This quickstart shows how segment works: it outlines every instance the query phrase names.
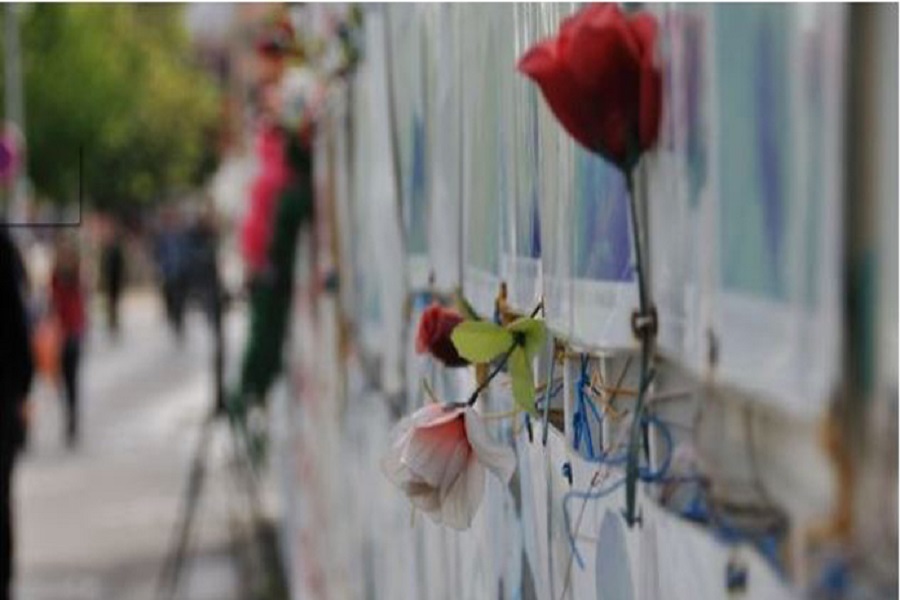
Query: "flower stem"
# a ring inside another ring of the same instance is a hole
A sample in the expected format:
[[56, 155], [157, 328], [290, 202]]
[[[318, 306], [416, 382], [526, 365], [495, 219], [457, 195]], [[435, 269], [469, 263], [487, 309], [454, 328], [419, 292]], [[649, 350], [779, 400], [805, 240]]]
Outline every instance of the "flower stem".
[[509, 358], [518, 345], [514, 340], [508, 350], [504, 352], [500, 361], [490, 373], [479, 385], [472, 394], [467, 402], [467, 406], [473, 406], [481, 392], [484, 391], [497, 374], [504, 368], [509, 359]]
[[[630, 428], [627, 453], [626, 474], [626, 521], [630, 526], [637, 522], [636, 507], [636, 488], [639, 475], [639, 447], [646, 394], [652, 377], [650, 366], [652, 334], [651, 329], [645, 326], [639, 329], [641, 346], [640, 378], [637, 398]], [[633, 240], [635, 251], [635, 269], [638, 282], [640, 317], [645, 317], [649, 312], [643, 256], [643, 234], [638, 213], [638, 204], [635, 193], [633, 168], [625, 169], [625, 174], [630, 206]]]

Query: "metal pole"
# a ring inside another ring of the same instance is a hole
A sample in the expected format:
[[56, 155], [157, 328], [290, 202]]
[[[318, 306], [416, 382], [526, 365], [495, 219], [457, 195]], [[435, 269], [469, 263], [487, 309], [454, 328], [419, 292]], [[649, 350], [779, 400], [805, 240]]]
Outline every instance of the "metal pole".
[[[5, 18], [4, 93], [4, 104], [6, 121], [15, 125], [22, 136], [25, 137], [25, 119], [23, 95], [23, 84], [21, 68], [21, 57], [19, 33], [19, 14], [21, 10], [21, 5], [12, 3], [5, 6]], [[26, 195], [26, 173], [24, 167], [16, 174], [5, 209], [7, 218], [15, 219], [24, 213], [24, 206]]]

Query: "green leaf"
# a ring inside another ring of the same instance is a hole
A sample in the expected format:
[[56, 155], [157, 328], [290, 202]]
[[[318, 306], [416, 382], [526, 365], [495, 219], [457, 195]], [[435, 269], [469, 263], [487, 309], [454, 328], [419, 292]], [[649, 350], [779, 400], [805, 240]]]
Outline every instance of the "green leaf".
[[522, 317], [506, 326], [508, 331], [521, 334], [524, 338], [523, 347], [528, 358], [534, 356], [542, 346], [546, 337], [546, 329], [543, 321], [531, 318]]
[[451, 339], [460, 356], [473, 363], [487, 363], [507, 351], [513, 343], [513, 337], [510, 332], [498, 325], [484, 321], [464, 321], [455, 327], [451, 335]]
[[536, 412], [535, 399], [535, 388], [533, 378], [533, 372], [531, 366], [531, 361], [523, 347], [518, 347], [511, 353], [508, 364], [514, 400], [518, 406], [531, 413]]

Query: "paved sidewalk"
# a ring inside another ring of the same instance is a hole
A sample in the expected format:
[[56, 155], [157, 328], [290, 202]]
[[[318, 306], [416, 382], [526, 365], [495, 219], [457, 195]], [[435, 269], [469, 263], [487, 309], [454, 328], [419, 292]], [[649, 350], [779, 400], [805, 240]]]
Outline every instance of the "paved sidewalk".
[[[123, 331], [119, 341], [110, 341], [97, 318], [86, 348], [83, 368], [81, 445], [70, 451], [63, 445], [60, 404], [56, 392], [45, 382], [39, 382], [33, 396], [35, 420], [30, 448], [17, 470], [18, 548], [18, 600], [121, 600], [155, 598], [157, 577], [170, 544], [196, 442], [212, 396], [211, 347], [206, 321], [197, 313], [189, 315], [186, 344], [179, 348], [165, 325], [157, 297], [144, 293], [127, 296], [123, 308]], [[193, 600], [227, 600], [239, 598], [240, 579], [232, 550], [236, 527], [246, 531], [248, 524], [239, 511], [242, 504], [226, 465], [231, 453], [224, 427], [214, 437], [207, 485], [195, 523], [190, 563], [185, 568], [178, 598]], [[241, 348], [237, 342], [243, 324], [239, 314], [231, 314], [228, 323], [230, 362]]]

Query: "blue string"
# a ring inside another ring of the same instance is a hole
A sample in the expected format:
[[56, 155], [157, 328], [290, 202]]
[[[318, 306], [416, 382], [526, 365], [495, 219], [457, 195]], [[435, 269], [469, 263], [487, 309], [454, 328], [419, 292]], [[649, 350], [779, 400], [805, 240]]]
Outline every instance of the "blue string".
[[[576, 383], [577, 396], [575, 409], [573, 417], [573, 433], [575, 450], [580, 452], [583, 439], [587, 447], [587, 454], [590, 459], [597, 458], [594, 451], [586, 407], [587, 402], [585, 396], [584, 388], [587, 377], [587, 357], [582, 354], [581, 361], [580, 375]], [[602, 416], [595, 412], [598, 422], [602, 422]]]
[[593, 492], [571, 491], [565, 494], [563, 498], [563, 507], [565, 527], [568, 542], [572, 553], [578, 564], [580, 569], [584, 569], [584, 563], [576, 544], [575, 535], [572, 530], [568, 504], [573, 498], [579, 498], [585, 501], [599, 499], [610, 494], [620, 487], [625, 483], [625, 477], [622, 477], [606, 488], [601, 488]]
[[711, 520], [708, 507], [704, 497], [698, 492], [688, 507], [680, 513], [681, 517], [696, 523], [704, 525], [713, 525], [712, 531], [718, 540], [727, 545], [734, 545], [745, 543], [756, 548], [778, 575], [784, 577], [784, 571], [779, 554], [779, 541], [775, 534], [756, 536], [749, 535], [739, 529], [724, 523], [715, 523]]
[[[594, 453], [585, 404], [593, 404], [586, 401], [583, 384], [586, 376], [586, 360], [582, 360], [582, 374], [578, 382], [578, 402], [573, 420], [574, 432], [574, 445], [577, 451], [581, 448], [582, 436], [588, 452], [588, 461], [608, 465], [624, 465], [627, 459], [627, 453], [623, 452], [618, 456], [611, 457], [602, 452], [599, 456]], [[580, 498], [586, 501], [601, 498], [613, 492], [626, 482], [623, 477], [608, 487], [591, 492], [571, 491], [563, 497], [563, 506], [567, 537], [571, 551], [581, 569], [585, 568], [583, 560], [577, 548], [571, 526], [568, 504], [572, 498]], [[639, 474], [641, 480], [645, 482], [657, 482], [666, 481], [665, 474], [670, 467], [673, 447], [673, 440], [670, 430], [663, 421], [654, 416], [647, 415], [644, 421], [659, 428], [662, 433], [666, 448], [665, 456], [659, 468], [654, 471], [645, 466], [640, 467]]]
[[851, 574], [844, 560], [840, 559], [832, 559], [825, 567], [814, 589], [823, 598], [842, 598], [847, 596], [851, 583]]
[[700, 524], [705, 524], [709, 521], [708, 509], [704, 498], [701, 494], [697, 493], [693, 498], [690, 505], [681, 514], [682, 517], [690, 521]]
[[[603, 417], [595, 403], [586, 398], [586, 389], [589, 385], [588, 372], [588, 360], [586, 355], [582, 355], [579, 376], [576, 383], [576, 400], [573, 418], [573, 443], [575, 450], [580, 453], [585, 446], [587, 462], [612, 466], [624, 465], [627, 461], [627, 450], [612, 456], [605, 452], [595, 453], [591, 432], [590, 416], [592, 413], [598, 425], [603, 423]], [[654, 483], [701, 479], [697, 477], [682, 478], [665, 476], [671, 465], [674, 443], [671, 431], [666, 423], [657, 417], [649, 414], [643, 417], [643, 422], [660, 430], [665, 448], [664, 457], [656, 471], [645, 465], [639, 467], [639, 477], [643, 482]], [[572, 530], [568, 504], [574, 497], [587, 501], [601, 498], [613, 492], [625, 483], [627, 478], [623, 477], [607, 487], [590, 492], [574, 491], [568, 492], [563, 499], [563, 506], [567, 537], [572, 553], [580, 568], [584, 569], [584, 564], [575, 542], [575, 536]]]
[[570, 462], [566, 461], [562, 466], [562, 474], [567, 480], [570, 486], [573, 484], [573, 475], [572, 466]]
[[[597, 406], [595, 402], [590, 401], [586, 401], [586, 404], [591, 408], [594, 415], [598, 423], [602, 423], [603, 419], [603, 415], [599, 412], [599, 408]], [[582, 396], [585, 396], [584, 391], [584, 379], [582, 379], [580, 388]]]
[[662, 434], [666, 448], [663, 461], [659, 468], [654, 472], [647, 470], [640, 472], [641, 479], [647, 482], [657, 482], [662, 481], [670, 466], [674, 447], [674, 442], [671, 432], [668, 427], [664, 422], [653, 415], [647, 415], [644, 420], [648, 424], [656, 426]]
[[[611, 456], [604, 452], [598, 454], [594, 450], [586, 405], [592, 405], [598, 424], [602, 422], [602, 418], [593, 403], [586, 400], [584, 390], [584, 383], [586, 379], [586, 361], [582, 358], [582, 374], [579, 378], [577, 386], [577, 398], [575, 414], [573, 416], [573, 444], [576, 450], [581, 451], [582, 442], [586, 445], [587, 455], [586, 460], [593, 463], [611, 466], [624, 465], [627, 461], [627, 451], [623, 451], [616, 455]], [[659, 429], [663, 437], [665, 448], [664, 457], [660, 466], [655, 471], [646, 466], [640, 466], [639, 475], [642, 481], [658, 483], [673, 481], [664, 477], [670, 467], [674, 446], [674, 441], [669, 427], [660, 419], [652, 415], [647, 415], [643, 418], [644, 422]]]

